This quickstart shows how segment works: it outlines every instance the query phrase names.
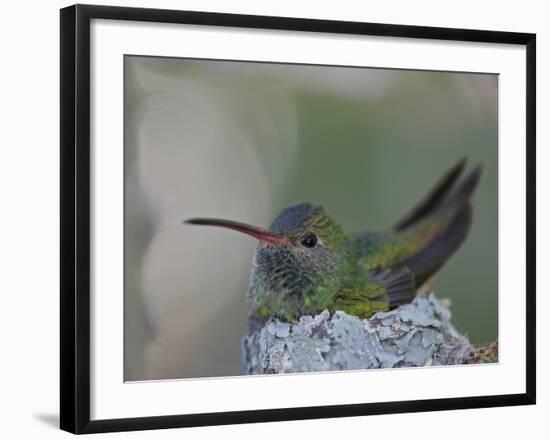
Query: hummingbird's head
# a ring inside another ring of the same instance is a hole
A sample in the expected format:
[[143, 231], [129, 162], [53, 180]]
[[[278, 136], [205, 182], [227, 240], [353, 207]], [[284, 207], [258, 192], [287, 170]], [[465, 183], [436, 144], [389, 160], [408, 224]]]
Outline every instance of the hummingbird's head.
[[334, 222], [321, 206], [315, 206], [309, 203], [302, 203], [285, 208], [273, 222], [268, 229], [232, 221], [215, 219], [193, 219], [185, 222], [192, 224], [210, 225], [228, 228], [251, 236], [258, 239], [259, 243], [254, 256], [250, 289], [253, 296], [283, 296], [289, 298], [295, 297], [327, 283], [333, 284], [340, 278], [339, 273], [348, 262], [348, 240], [341, 227]]
[[327, 215], [321, 206], [314, 206], [309, 203], [302, 203], [285, 208], [269, 227], [269, 231], [282, 239], [279, 243], [274, 244], [260, 242], [256, 251], [252, 276], [252, 283], [259, 282], [266, 289], [271, 292], [284, 291], [292, 291], [297, 293], [319, 284], [323, 280], [334, 276], [343, 258], [346, 247], [347, 239], [341, 227], [334, 222], [331, 217]]

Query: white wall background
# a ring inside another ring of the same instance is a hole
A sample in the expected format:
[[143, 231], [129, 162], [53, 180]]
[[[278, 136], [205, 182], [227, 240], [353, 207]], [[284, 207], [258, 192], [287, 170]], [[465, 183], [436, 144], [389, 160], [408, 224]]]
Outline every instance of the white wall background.
[[[0, 70], [2, 137], [0, 165], [0, 186], [2, 205], [0, 217], [1, 316], [2, 354], [0, 364], [0, 434], [4, 437], [59, 437], [66, 434], [57, 430], [58, 414], [58, 319], [59, 251], [58, 142], [59, 8], [71, 3], [61, 1], [8, 2], [2, 10], [1, 39], [2, 66]], [[550, 87], [544, 77], [550, 77], [550, 32], [545, 2], [529, 0], [507, 4], [494, 0], [484, 2], [465, 0], [449, 4], [438, 1], [355, 2], [348, 0], [333, 2], [279, 0], [264, 2], [250, 0], [114, 1], [89, 2], [90, 3], [304, 17], [452, 27], [476, 28], [537, 33], [538, 57], [538, 248], [538, 271], [542, 274], [550, 261], [550, 233], [544, 225], [550, 223], [550, 173], [543, 173], [550, 165], [550, 153], [541, 146], [548, 143], [549, 131], [543, 122], [549, 119]], [[295, 422], [117, 434], [108, 436], [213, 438], [218, 436], [261, 437], [331, 437], [344, 435], [378, 436], [391, 429], [391, 435], [410, 438], [437, 436], [460, 438], [466, 436], [515, 437], [546, 429], [543, 415], [550, 410], [550, 381], [543, 370], [548, 367], [550, 325], [543, 318], [543, 311], [549, 302], [544, 292], [550, 290], [550, 280], [539, 275], [538, 292], [539, 402], [537, 406]]]

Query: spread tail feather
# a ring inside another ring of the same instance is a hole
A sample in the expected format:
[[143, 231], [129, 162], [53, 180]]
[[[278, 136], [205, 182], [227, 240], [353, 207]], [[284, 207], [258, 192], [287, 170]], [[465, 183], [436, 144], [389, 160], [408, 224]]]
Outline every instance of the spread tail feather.
[[447, 260], [460, 246], [467, 236], [471, 224], [472, 214], [472, 208], [468, 204], [456, 217], [446, 231], [435, 238], [419, 252], [404, 261], [403, 264], [410, 268], [415, 275], [415, 280], [417, 288], [423, 285]]
[[424, 218], [434, 211], [449, 194], [451, 190], [462, 173], [466, 164], [466, 158], [463, 158], [445, 174], [425, 197], [406, 215], [394, 225], [394, 230], [399, 231], [406, 229]]
[[409, 226], [413, 232], [421, 235], [425, 234], [426, 243], [413, 255], [404, 260], [402, 264], [410, 268], [415, 275], [417, 288], [432, 276], [460, 246], [467, 236], [472, 220], [472, 208], [470, 199], [478, 184], [483, 167], [478, 166], [453, 190], [445, 195], [447, 196], [435, 206], [433, 211], [426, 214], [418, 223], [414, 223]]

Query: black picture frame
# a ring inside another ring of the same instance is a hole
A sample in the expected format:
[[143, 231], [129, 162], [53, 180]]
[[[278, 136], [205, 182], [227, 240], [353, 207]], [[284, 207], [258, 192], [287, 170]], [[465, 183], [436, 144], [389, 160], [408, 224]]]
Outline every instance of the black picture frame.
[[[80, 5], [75, 5], [60, 10], [60, 21], [61, 149], [60, 153], [61, 175], [61, 231], [60, 343], [60, 425], [62, 429], [76, 434], [151, 429], [338, 417], [535, 404], [536, 396], [535, 270], [536, 242], [535, 168], [536, 120], [536, 38], [535, 34], [352, 22], [168, 10]], [[119, 419], [90, 420], [90, 131], [90, 23], [91, 19], [121, 20], [315, 32], [462, 41], [522, 45], [526, 47], [526, 84], [527, 209], [526, 252], [527, 283], [526, 330], [526, 393], [503, 395], [308, 407], [216, 413], [189, 414]]]

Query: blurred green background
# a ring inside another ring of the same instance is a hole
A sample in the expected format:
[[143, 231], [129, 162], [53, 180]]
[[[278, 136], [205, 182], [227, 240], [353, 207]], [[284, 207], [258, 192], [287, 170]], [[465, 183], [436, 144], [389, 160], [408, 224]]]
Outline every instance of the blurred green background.
[[453, 323], [476, 344], [489, 343], [498, 337], [498, 79], [497, 75], [177, 59], [125, 56], [125, 379], [134, 380], [240, 375], [240, 337], [246, 332], [246, 292], [255, 242], [247, 237], [223, 230], [182, 226], [181, 219], [197, 216], [217, 216], [267, 226], [283, 207], [306, 200], [321, 205], [349, 232], [387, 228], [416, 204], [447, 169], [466, 156], [471, 167], [483, 162], [483, 177], [474, 199], [474, 221], [468, 240], [436, 276], [433, 289], [438, 297], [452, 299]]

